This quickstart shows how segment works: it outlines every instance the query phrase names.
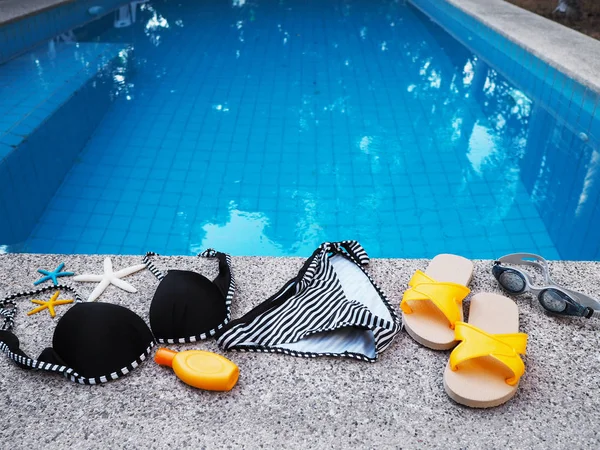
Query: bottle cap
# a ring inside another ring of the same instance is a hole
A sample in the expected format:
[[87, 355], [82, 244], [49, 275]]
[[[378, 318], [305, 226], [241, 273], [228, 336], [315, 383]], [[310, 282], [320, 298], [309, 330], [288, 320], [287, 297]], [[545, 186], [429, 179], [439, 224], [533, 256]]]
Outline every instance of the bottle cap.
[[159, 348], [156, 353], [154, 359], [157, 364], [165, 366], [172, 367], [172, 362], [175, 356], [178, 352], [165, 348]]

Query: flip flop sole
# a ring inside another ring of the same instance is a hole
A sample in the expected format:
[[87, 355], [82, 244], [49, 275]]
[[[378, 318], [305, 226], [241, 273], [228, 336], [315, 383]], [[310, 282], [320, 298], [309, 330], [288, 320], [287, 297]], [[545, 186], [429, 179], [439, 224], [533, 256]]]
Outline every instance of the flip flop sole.
[[[431, 301], [420, 301], [410, 303], [414, 313], [408, 314], [402, 313], [402, 320], [408, 334], [416, 341], [422, 345], [435, 350], [446, 350], [454, 347], [457, 343], [454, 337], [454, 331], [450, 328], [448, 320], [438, 308]], [[450, 254], [441, 254], [433, 257], [424, 273], [439, 282], [451, 282], [468, 286], [472, 278], [473, 272], [473, 262], [463, 257]], [[461, 321], [464, 316], [461, 309]]]
[[[448, 363], [444, 373], [444, 387], [448, 395], [456, 402], [473, 408], [487, 408], [501, 405], [514, 396], [518, 388], [518, 384], [514, 386], [508, 385], [505, 380], [514, 374], [503, 364], [491, 356], [486, 356], [462, 362], [457, 371], [452, 371]], [[510, 299], [501, 295], [489, 293], [478, 293], [471, 298], [468, 323], [490, 334], [507, 334], [519, 332], [519, 314], [517, 304]]]

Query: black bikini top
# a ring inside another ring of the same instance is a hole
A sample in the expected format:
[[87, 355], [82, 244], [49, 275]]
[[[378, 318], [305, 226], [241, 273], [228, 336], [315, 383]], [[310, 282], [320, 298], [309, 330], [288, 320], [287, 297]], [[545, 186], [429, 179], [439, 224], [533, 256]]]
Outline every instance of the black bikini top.
[[[180, 343], [194, 342], [212, 336], [230, 321], [230, 308], [235, 286], [231, 271], [229, 255], [209, 250], [198, 256], [218, 258], [219, 274], [212, 282], [202, 275], [191, 271], [171, 270], [164, 276], [149, 259], [154, 253], [148, 253], [143, 261], [160, 281], [152, 300], [149, 314], [151, 328], [136, 314], [127, 308], [114, 304], [99, 302], [84, 302], [72, 287], [64, 285], [49, 286], [35, 290], [10, 295], [0, 302], [0, 317], [5, 318], [0, 334], [0, 349], [21, 367], [27, 369], [38, 369], [62, 374], [72, 381], [84, 384], [96, 384], [119, 378], [133, 370], [148, 357], [155, 342]], [[59, 321], [55, 328], [51, 347], [44, 349], [37, 359], [32, 359], [21, 350], [19, 340], [12, 331], [17, 298], [36, 295], [51, 290], [66, 290], [74, 295], [76, 304], [67, 311]]]

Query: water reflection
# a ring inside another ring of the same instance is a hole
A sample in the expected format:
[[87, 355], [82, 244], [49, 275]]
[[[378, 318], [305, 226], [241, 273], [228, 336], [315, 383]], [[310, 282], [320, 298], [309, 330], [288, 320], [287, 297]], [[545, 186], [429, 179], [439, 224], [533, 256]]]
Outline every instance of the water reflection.
[[[192, 253], [197, 253], [207, 248], [212, 247], [220, 249], [225, 252], [243, 254], [255, 254], [259, 256], [266, 256], [276, 254], [280, 254], [282, 250], [280, 245], [266, 237], [265, 232], [270, 220], [263, 214], [258, 212], [246, 212], [238, 210], [235, 205], [231, 206], [228, 219], [222, 224], [209, 223], [201, 225], [200, 235], [205, 235], [197, 245], [192, 240], [191, 247]], [[258, 247], [259, 252], [255, 253]]]
[[[302, 256], [314, 250], [313, 242], [322, 238], [313, 219], [296, 225], [304, 230], [304, 239], [296, 243], [290, 248], [283, 248], [282, 244], [269, 238], [269, 230], [272, 226], [269, 217], [260, 212], [251, 212], [240, 210], [238, 206], [232, 202], [227, 211], [227, 215], [217, 222], [195, 223], [192, 227], [190, 246], [190, 252], [195, 254], [209, 247], [217, 248], [225, 252], [236, 254], [262, 256], [268, 256], [284, 254]], [[310, 218], [310, 206], [307, 210], [307, 218]]]
[[[145, 34], [149, 37], [150, 41], [154, 46], [158, 46], [161, 41], [161, 32], [169, 29], [169, 24], [166, 18], [162, 15], [156, 11], [152, 4], [146, 4], [141, 5], [141, 11], [148, 12], [152, 15], [150, 17], [146, 22], [144, 28]], [[182, 19], [178, 19], [179, 21]]]
[[597, 141], [583, 140], [571, 130], [572, 124], [565, 123], [544, 109], [534, 107], [531, 122], [531, 127], [527, 151], [520, 163], [522, 178], [536, 205], [552, 238], [565, 259], [600, 259], [600, 249], [598, 243], [599, 229], [594, 225], [600, 217], [599, 201], [600, 189], [598, 176], [599, 146]]

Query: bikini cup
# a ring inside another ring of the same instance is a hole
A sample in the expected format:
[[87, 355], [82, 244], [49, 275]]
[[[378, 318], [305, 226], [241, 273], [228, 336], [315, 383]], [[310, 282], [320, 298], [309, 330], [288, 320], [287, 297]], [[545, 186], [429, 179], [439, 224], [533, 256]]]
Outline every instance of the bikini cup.
[[[0, 349], [21, 367], [27, 369], [39, 369], [50, 372], [61, 373], [72, 381], [84, 384], [95, 384], [118, 378], [136, 368], [149, 354], [154, 344], [154, 339], [150, 330], [144, 321], [136, 314], [122, 306], [99, 302], [84, 302], [71, 286], [57, 285], [11, 295], [5, 298], [0, 307], [0, 312], [5, 318], [4, 328], [0, 333]], [[8, 313], [15, 313], [15, 298], [35, 295], [54, 290], [68, 291], [73, 294], [77, 303], [67, 311], [59, 321], [54, 331], [51, 347], [45, 348], [37, 359], [32, 359], [20, 349], [19, 340], [11, 330], [13, 318]]]
[[[144, 320], [127, 308], [109, 303], [95, 302], [83, 302], [80, 296], [69, 286], [63, 285], [46, 287], [32, 291], [10, 295], [0, 303], [0, 316], [5, 317], [3, 329], [0, 333], [0, 348], [21, 367], [61, 373], [72, 381], [84, 384], [96, 384], [119, 378], [133, 370], [148, 357], [156, 342], [190, 342], [212, 336], [230, 320], [230, 307], [234, 289], [234, 282], [231, 273], [229, 256], [218, 252], [210, 251], [199, 256], [216, 257], [219, 261], [219, 273], [214, 283], [199, 274], [189, 271], [171, 271], [165, 276], [149, 261], [150, 253], [143, 259], [150, 269], [161, 281], [153, 298], [150, 310], [150, 320], [153, 333]], [[16, 304], [14, 300], [19, 297], [36, 295], [51, 290], [66, 290], [73, 294], [77, 303], [67, 311], [59, 321], [55, 329], [51, 348], [46, 348], [35, 361], [21, 350], [18, 338], [11, 331]]]
[[199, 256], [218, 258], [219, 264], [219, 274], [212, 282], [202, 275], [192, 271], [170, 270], [165, 277], [149, 259], [155, 253], [148, 253], [143, 261], [156, 277], [161, 280], [152, 300], [150, 310], [150, 322], [154, 335], [159, 343], [187, 343], [205, 339], [214, 335], [230, 321], [230, 311], [235, 285], [230, 268], [230, 256], [210, 249]]

